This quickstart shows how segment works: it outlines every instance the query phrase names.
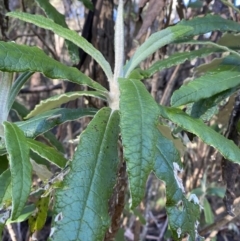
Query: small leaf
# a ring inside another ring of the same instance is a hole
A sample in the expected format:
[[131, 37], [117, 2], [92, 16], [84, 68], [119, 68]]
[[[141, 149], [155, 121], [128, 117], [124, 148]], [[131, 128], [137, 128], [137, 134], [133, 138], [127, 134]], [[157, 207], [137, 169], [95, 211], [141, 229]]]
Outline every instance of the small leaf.
[[42, 197], [37, 201], [36, 206], [36, 211], [33, 215], [29, 217], [28, 222], [28, 223], [30, 227], [30, 232], [33, 233], [42, 229], [46, 221], [47, 217], [49, 201], [49, 195], [45, 197]]
[[48, 181], [49, 180], [53, 177], [53, 173], [48, 170], [47, 166], [40, 164], [39, 164], [32, 159], [30, 159], [32, 166], [32, 168], [36, 175], [44, 182]]
[[5, 142], [7, 151], [9, 155], [9, 159], [11, 175], [12, 185], [12, 208], [11, 219], [13, 220], [17, 218], [21, 213], [28, 198], [31, 189], [32, 179], [32, 167], [30, 162], [29, 151], [29, 146], [27, 145], [27, 141], [22, 130], [19, 129], [16, 124], [11, 123], [7, 122], [4, 122], [5, 136]]
[[[57, 11], [50, 3], [49, 0], [36, 0], [36, 1], [43, 10], [47, 16], [47, 17], [51, 19], [56, 23], [60, 25], [65, 28], [68, 28], [68, 26], [65, 21], [65, 16]], [[67, 47], [72, 60], [75, 64], [79, 62], [78, 49], [78, 47], [70, 41], [66, 40], [65, 43]]]
[[164, 118], [170, 120], [184, 129], [198, 136], [203, 141], [207, 144], [214, 147], [215, 148], [227, 159], [232, 161], [236, 163], [240, 163], [239, 157], [240, 155], [240, 149], [230, 140], [226, 138], [220, 134], [216, 132], [211, 128], [207, 126], [199, 119], [193, 118], [188, 115], [179, 109], [175, 108], [169, 108], [161, 106], [159, 106], [160, 111], [160, 115]]
[[55, 150], [55, 149], [35, 140], [27, 138], [27, 142], [31, 150], [47, 160], [61, 168], [64, 168], [67, 162], [67, 160], [63, 157], [64, 156]]
[[180, 106], [189, 103], [198, 101], [202, 99], [205, 99], [229, 89], [240, 85], [240, 68], [236, 66], [235, 67], [230, 65], [226, 65], [218, 68], [213, 71], [202, 76], [190, 82], [174, 92], [171, 99], [171, 105], [174, 107]]
[[0, 204], [2, 203], [4, 196], [8, 188], [11, 183], [11, 173], [9, 169], [7, 169], [7, 170], [3, 172], [0, 176], [0, 181], [1, 185], [0, 186]]
[[214, 223], [214, 217], [213, 213], [211, 209], [211, 207], [207, 199], [205, 197], [204, 199], [204, 208], [205, 220], [207, 224], [211, 224]]
[[7, 222], [7, 224], [12, 223], [19, 223], [24, 221], [28, 219], [30, 215], [34, 212], [35, 208], [35, 206], [36, 205], [33, 204], [25, 206], [20, 216], [15, 220], [10, 220], [10, 218]]
[[88, 96], [95, 97], [101, 99], [106, 100], [106, 96], [104, 96], [101, 92], [95, 91], [80, 91], [76, 92], [71, 92], [65, 93], [58, 95], [53, 96], [45, 100], [42, 100], [39, 104], [35, 106], [34, 110], [33, 110], [24, 118], [27, 119], [37, 115], [49, 110], [53, 109], [62, 105], [63, 104], [76, 99], [83, 96]]
[[226, 190], [226, 188], [222, 187], [208, 187], [206, 193], [208, 195], [213, 195], [217, 196], [221, 198], [225, 198], [224, 197]]
[[110, 218], [108, 212], [108, 201], [112, 193], [116, 180], [118, 160], [118, 153], [117, 144], [119, 132], [119, 115], [118, 111], [113, 111], [109, 108], [103, 108], [97, 113], [84, 132], [80, 136], [80, 140], [72, 161], [70, 171], [65, 178], [64, 183], [65, 188], [58, 190], [56, 196], [55, 213], [61, 214], [62, 219], [55, 222], [56, 231], [53, 235], [53, 240], [60, 241], [58, 240], [70, 241], [74, 240], [95, 241], [102, 241], [106, 231], [110, 225]]
[[40, 49], [36, 47], [31, 47], [23, 45], [19, 45], [12, 42], [8, 42], [8, 43], [0, 41], [0, 70], [10, 72], [23, 72], [27, 71], [34, 72], [41, 72], [46, 76], [53, 79], [67, 79], [72, 82], [83, 85], [86, 85], [94, 89], [104, 92], [106, 92], [106, 89], [96, 82], [82, 73], [77, 69], [73, 67], [69, 67], [49, 57]]
[[149, 174], [153, 168], [154, 164], [156, 137], [156, 125], [159, 113], [157, 104], [146, 89], [144, 85], [139, 80], [125, 79], [119, 79], [120, 91], [120, 102], [121, 124], [121, 129], [123, 146], [124, 158], [126, 161], [132, 202], [131, 204], [131, 208], [135, 208], [143, 198], [147, 179]]
[[54, 127], [63, 123], [69, 121], [75, 120], [83, 117], [90, 116], [90, 117], [94, 116], [97, 111], [96, 109], [76, 109], [61, 108], [57, 109], [51, 110], [32, 118], [26, 121], [17, 122], [15, 123], [20, 129], [24, 131], [25, 136], [30, 138], [34, 138], [41, 134], [42, 134], [48, 131]]
[[87, 41], [87, 40], [80, 36], [77, 32], [64, 28], [50, 20], [42, 16], [38, 15], [34, 15], [26, 13], [20, 12], [11, 12], [6, 15], [12, 17], [17, 18], [26, 22], [32, 23], [39, 27], [53, 31], [56, 34], [72, 42], [82, 49], [88, 54], [101, 66], [105, 73], [108, 79], [108, 80], [112, 80], [113, 75], [112, 72], [110, 65], [99, 51], [93, 47], [93, 45]]
[[12, 109], [16, 111], [18, 115], [19, 119], [23, 119], [29, 112], [29, 110], [23, 105], [16, 101], [15, 100], [12, 106]]
[[132, 70], [136, 67], [145, 59], [152, 54], [157, 50], [162, 47], [184, 36], [188, 33], [192, 31], [192, 27], [180, 26], [172, 26], [174, 27], [169, 27], [165, 29], [153, 34], [138, 48], [133, 56], [125, 66], [124, 69], [124, 77], [128, 77]]

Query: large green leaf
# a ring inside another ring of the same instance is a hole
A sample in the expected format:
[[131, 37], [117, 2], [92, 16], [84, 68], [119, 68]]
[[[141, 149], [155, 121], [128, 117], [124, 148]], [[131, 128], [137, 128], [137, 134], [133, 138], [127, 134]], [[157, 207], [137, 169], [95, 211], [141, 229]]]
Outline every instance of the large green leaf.
[[31, 47], [23, 45], [19, 45], [12, 42], [8, 42], [8, 43], [0, 41], [0, 70], [10, 72], [23, 72], [27, 71], [34, 72], [41, 72], [46, 76], [53, 79], [67, 79], [75, 83], [88, 86], [101, 91], [106, 91], [106, 89], [99, 84], [88, 77], [82, 73], [77, 69], [73, 67], [69, 67], [49, 57], [40, 49], [36, 47]]
[[176, 108], [169, 108], [161, 106], [159, 106], [161, 116], [172, 121], [173, 122], [184, 129], [196, 135], [200, 138], [207, 144], [214, 147], [215, 148], [227, 159], [232, 161], [236, 163], [240, 163], [239, 157], [240, 155], [240, 149], [231, 141], [204, 124], [202, 120], [190, 117], [190, 116], [185, 113], [181, 110]]
[[33, 72], [25, 72], [21, 74], [14, 82], [11, 89], [11, 92], [8, 99], [8, 109], [10, 112], [10, 108], [11, 109], [14, 102], [21, 88], [25, 83], [33, 74]]
[[45, 100], [40, 101], [40, 103], [39, 104], [35, 106], [34, 110], [31, 111], [25, 118], [27, 119], [42, 113], [49, 110], [53, 109], [62, 105], [63, 104], [76, 99], [83, 96], [90, 96], [106, 100], [106, 96], [101, 93], [102, 92], [96, 91], [79, 91], [77, 92], [71, 92], [65, 93], [58, 95], [53, 96]]
[[222, 65], [208, 73], [194, 80], [183, 86], [178, 90], [173, 93], [171, 100], [171, 105], [174, 107], [180, 106], [189, 103], [198, 101], [202, 99], [205, 99], [224, 91], [237, 86], [240, 85], [240, 69], [238, 66], [226, 65]]
[[181, 170], [181, 161], [180, 156], [172, 141], [171, 141], [165, 137], [156, 129], [158, 136], [155, 146], [157, 150], [156, 153], [154, 171], [157, 177], [165, 182], [166, 186], [166, 206], [168, 217], [170, 227], [173, 232], [175, 239], [178, 240], [186, 234], [189, 234], [189, 240], [194, 241], [196, 235], [195, 231], [197, 222], [200, 215], [200, 208], [198, 204], [187, 200], [184, 194], [184, 190], [183, 185], [181, 179], [177, 176], [179, 171]]
[[113, 75], [112, 72], [110, 65], [106, 60], [102, 54], [96, 49], [94, 48], [92, 44], [82, 37], [76, 32], [65, 28], [42, 16], [38, 15], [34, 15], [21, 12], [11, 12], [6, 15], [12, 17], [17, 18], [26, 22], [32, 23], [38, 26], [52, 31], [56, 34], [72, 42], [82, 49], [94, 59], [95, 59], [97, 63], [101, 66], [105, 73], [108, 79], [108, 80], [112, 80]]
[[144, 85], [139, 80], [125, 79], [119, 79], [120, 91], [120, 102], [121, 124], [121, 128], [124, 156], [126, 161], [132, 202], [131, 206], [134, 208], [139, 204], [143, 197], [147, 178], [153, 168], [155, 159], [155, 145], [157, 136], [156, 133], [156, 124], [158, 120], [159, 113], [157, 104], [146, 89]]
[[62, 220], [55, 222], [56, 230], [53, 236], [53, 240], [76, 241], [102, 241], [106, 231], [110, 224], [110, 218], [108, 212], [108, 201], [111, 195], [116, 178], [117, 171], [118, 157], [117, 143], [119, 132], [119, 115], [118, 111], [112, 112], [110, 108], [103, 108], [98, 112], [85, 131], [81, 134], [79, 144], [73, 158], [70, 171], [67, 175], [64, 181], [65, 188], [56, 192], [56, 198], [55, 213], [61, 213]]
[[89, 108], [90, 109], [78, 109], [58, 108], [60, 109], [56, 109], [45, 112], [44, 113], [30, 119], [26, 121], [16, 122], [20, 129], [24, 131], [26, 137], [33, 138], [37, 137], [37, 136], [46, 132], [56, 126], [68, 121], [72, 121], [86, 116], [94, 116], [97, 110]]
[[[57, 11], [50, 3], [49, 0], [35, 0], [43, 10], [47, 16], [47, 17], [51, 19], [56, 23], [60, 25], [65, 28], [68, 28], [68, 26], [65, 21], [65, 16]], [[67, 47], [72, 60], [74, 63], [78, 63], [79, 59], [78, 51], [78, 47], [70, 41], [66, 40], [65, 43]]]
[[138, 69], [134, 70], [131, 75], [134, 74], [135, 71], [138, 71], [142, 78], [148, 78], [150, 77], [157, 72], [162, 70], [166, 68], [169, 68], [176, 65], [183, 63], [187, 60], [191, 60], [195, 58], [198, 58], [205, 57], [213, 53], [219, 52], [223, 52], [223, 50], [216, 48], [210, 48], [206, 47], [196, 50], [183, 52], [181, 53], [176, 53], [170, 56], [166, 59], [160, 60], [154, 63], [151, 67], [146, 70], [142, 70]]
[[179, 26], [192, 27], [192, 31], [189, 32], [184, 36], [189, 37], [206, 33], [213, 31], [217, 31], [218, 30], [223, 32], [226, 31], [240, 32], [240, 24], [236, 22], [222, 18], [220, 15], [208, 15], [201, 17], [197, 17], [190, 20], [183, 20], [177, 24]]
[[2, 203], [4, 196], [8, 188], [11, 183], [11, 174], [10, 169], [5, 170], [2, 174], [1, 172], [0, 179], [0, 184], [1, 182], [0, 189], [0, 204]]
[[7, 151], [9, 155], [9, 159], [11, 175], [12, 187], [12, 208], [11, 219], [16, 219], [21, 213], [28, 198], [31, 189], [32, 179], [32, 166], [30, 162], [29, 151], [29, 147], [26, 139], [22, 130], [19, 129], [14, 123], [4, 122], [5, 138], [5, 142]]
[[47, 159], [47, 160], [61, 168], [64, 168], [67, 162], [67, 161], [63, 156], [62, 154], [61, 154], [53, 148], [46, 145], [42, 143], [28, 138], [27, 141], [28, 144], [31, 150], [36, 153], [43, 158]]
[[136, 67], [145, 59], [152, 54], [157, 50], [162, 47], [168, 44], [173, 42], [179, 38], [181, 38], [187, 34], [188, 33], [192, 31], [192, 27], [180, 26], [173, 26], [153, 34], [138, 48], [133, 56], [124, 67], [124, 77], [128, 77], [132, 70]]

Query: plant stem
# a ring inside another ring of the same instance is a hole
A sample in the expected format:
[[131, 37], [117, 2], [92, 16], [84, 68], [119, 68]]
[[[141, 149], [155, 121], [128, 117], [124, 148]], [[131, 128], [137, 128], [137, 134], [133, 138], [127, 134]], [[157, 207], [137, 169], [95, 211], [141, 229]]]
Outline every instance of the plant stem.
[[12, 85], [13, 75], [13, 73], [4, 72], [0, 72], [0, 87], [1, 85], [0, 92], [0, 131], [0, 137], [3, 137], [4, 135], [3, 122], [7, 120], [8, 114], [9, 113], [8, 108], [8, 100], [10, 93]]

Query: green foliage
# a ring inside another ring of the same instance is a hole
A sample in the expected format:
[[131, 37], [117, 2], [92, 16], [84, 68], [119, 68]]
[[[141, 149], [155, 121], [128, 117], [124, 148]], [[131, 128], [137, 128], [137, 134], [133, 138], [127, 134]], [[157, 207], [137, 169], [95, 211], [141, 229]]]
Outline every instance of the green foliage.
[[29, 149], [26, 138], [23, 133], [15, 124], [6, 122], [4, 123], [5, 133], [5, 142], [7, 151], [9, 155], [9, 161], [11, 174], [12, 190], [12, 206], [13, 204], [11, 215], [11, 219], [16, 219], [21, 213], [24, 207], [29, 195], [31, 187], [32, 181], [31, 165], [29, 159]]
[[106, 98], [101, 92], [97, 91], [81, 91], [75, 92], [77, 91], [73, 92], [70, 92], [58, 95], [56, 95], [40, 102], [39, 104], [35, 106], [35, 109], [28, 114], [25, 118], [27, 119], [45, 112], [49, 110], [53, 109], [62, 105], [70, 101], [72, 101], [82, 96], [90, 96], [106, 100]]
[[[68, 29], [68, 26], [65, 21], [65, 16], [57, 11], [49, 2], [48, 0], [35, 0], [43, 10], [47, 16], [47, 17], [51, 19], [56, 23], [62, 26], [63, 27]], [[67, 47], [73, 63], [78, 63], [79, 61], [78, 51], [78, 47], [70, 41], [69, 40], [65, 40], [65, 43]]]
[[[0, 42], [0, 64], [5, 91], [0, 91], [1, 109], [5, 113], [0, 123], [0, 156], [3, 161], [0, 177], [0, 201], [4, 208], [12, 204], [10, 221], [16, 220], [23, 212], [31, 187], [32, 169], [41, 163], [46, 168], [49, 164], [46, 160], [58, 166], [61, 170], [59, 176], [64, 179], [60, 186], [58, 176], [50, 181], [57, 187], [54, 206], [55, 217], [53, 240], [69, 240], [101, 241], [112, 223], [109, 214], [109, 201], [114, 191], [114, 187], [118, 180], [119, 150], [118, 143], [122, 143], [124, 160], [126, 161], [131, 197], [131, 208], [137, 207], [142, 200], [148, 175], [152, 172], [166, 184], [166, 208], [170, 227], [175, 240], [179, 240], [188, 233], [190, 241], [197, 239], [197, 229], [200, 212], [200, 204], [196, 194], [186, 196], [182, 182], [178, 175], [182, 165], [179, 153], [172, 138], [165, 137], [159, 118], [167, 119], [184, 129], [195, 134], [205, 142], [215, 148], [228, 160], [239, 163], [240, 150], [235, 144], [206, 125], [201, 119], [208, 120], [217, 112], [217, 105], [227, 97], [231, 96], [240, 86], [239, 77], [240, 73], [239, 69], [240, 61], [235, 39], [234, 45], [226, 45], [226, 39], [216, 44], [208, 42], [198, 42], [191, 40], [193, 36], [217, 30], [239, 32], [240, 28], [239, 24], [215, 15], [209, 15], [187, 21], [183, 20], [175, 26], [167, 28], [151, 35], [136, 51], [132, 58], [122, 67], [124, 49], [122, 8], [123, 4], [121, 0], [116, 25], [116, 39], [115, 50], [116, 60], [114, 73], [101, 53], [75, 32], [67, 28], [65, 20], [47, 1], [37, 0], [51, 20], [42, 16], [18, 12], [12, 12], [7, 15], [52, 31], [65, 39], [70, 47], [80, 47], [94, 59], [103, 69], [110, 83], [110, 92], [74, 67], [69, 67], [49, 57], [40, 48], [10, 43]], [[187, 60], [223, 52], [232, 53], [203, 68], [203, 75], [183, 86], [172, 95], [171, 101], [172, 107], [159, 106], [151, 96], [140, 79], [148, 78], [158, 71], [180, 64]], [[85, 85], [97, 91], [84, 91], [61, 94], [42, 101], [31, 113], [14, 100], [23, 85], [34, 72], [40, 72], [51, 79], [65, 79], [81, 85]], [[79, 142], [72, 161], [68, 162], [57, 150], [64, 151], [60, 143], [48, 131], [65, 122], [75, 120], [86, 116], [93, 117], [86, 129], [81, 133]], [[138, 68], [140, 63], [160, 48], [168, 44], [183, 42], [190, 44], [206, 44], [206, 47], [193, 51], [174, 54], [167, 59], [158, 61], [145, 71]], [[79, 109], [57, 108], [62, 104], [83, 96], [89, 96], [103, 99], [110, 106], [99, 109]], [[38, 231], [43, 225], [48, 211], [49, 195], [43, 197], [38, 196], [37, 207], [38, 211], [30, 219], [31, 232]], [[7, 115], [11, 107], [17, 111], [21, 120], [15, 123], [7, 122]], [[205, 200], [204, 205], [207, 223], [213, 222], [210, 204]], [[56, 149], [32, 139], [43, 134]], [[12, 86], [12, 72], [24, 72]], [[187, 114], [177, 107], [187, 104]], [[30, 155], [36, 159], [39, 163], [30, 162]], [[83, 1], [90, 9], [92, 5], [87, 1]], [[9, 218], [6, 209], [4, 223]], [[212, 193], [221, 193], [216, 189], [212, 189]], [[27, 115], [28, 120], [22, 119]]]
[[83, 240], [87, 241], [98, 240], [102, 240], [106, 231], [110, 224], [110, 218], [108, 212], [108, 201], [111, 195], [117, 173], [118, 157], [118, 152], [117, 145], [119, 130], [119, 115], [118, 111], [113, 111], [109, 108], [102, 108], [95, 116], [86, 129], [81, 135], [77, 150], [74, 155], [69, 175], [65, 178], [64, 183], [65, 188], [57, 192], [57, 197], [55, 211], [61, 213], [62, 219], [55, 223], [56, 227], [56, 231], [54, 234], [54, 240]]
[[94, 48], [91, 44], [82, 37], [77, 34], [76, 32], [65, 28], [42, 16], [38, 15], [33, 15], [25, 13], [17, 12], [11, 12], [7, 14], [8, 16], [17, 18], [24, 21], [35, 24], [37, 26], [47, 29], [51, 30], [56, 34], [64, 38], [65, 39], [70, 41], [77, 45], [77, 46], [81, 48], [98, 62], [98, 63], [103, 69], [109, 81], [112, 80], [112, 73], [110, 65], [99, 51]]
[[47, 56], [43, 51], [36, 47], [30, 47], [22, 45], [18, 45], [14, 43], [10, 42], [6, 43], [0, 41], [0, 71], [17, 72], [23, 72], [27, 71], [36, 72], [41, 72], [46, 76], [53, 79], [67, 79], [78, 84], [86, 85], [95, 89], [102, 91], [107, 91], [103, 87], [79, 71], [75, 68], [67, 66]]

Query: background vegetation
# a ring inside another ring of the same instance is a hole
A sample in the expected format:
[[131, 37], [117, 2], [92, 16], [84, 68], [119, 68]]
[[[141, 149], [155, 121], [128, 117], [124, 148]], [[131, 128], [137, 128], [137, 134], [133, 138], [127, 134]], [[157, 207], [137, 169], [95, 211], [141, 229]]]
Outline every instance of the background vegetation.
[[[161, 127], [161, 131], [164, 135], [173, 140], [182, 157], [184, 170], [181, 176], [187, 194], [194, 193], [199, 197], [200, 205], [205, 209], [201, 211], [199, 233], [208, 240], [239, 240], [239, 229], [238, 216], [240, 212], [239, 205], [238, 190], [235, 190], [235, 183], [238, 183], [238, 164], [230, 164], [218, 154], [216, 150], [205, 144], [193, 134], [178, 128], [174, 124], [167, 122], [173, 132], [173, 138], [168, 128]], [[48, 136], [38, 135], [37, 140], [48, 145], [53, 145], [59, 151], [64, 153], [64, 159], [59, 158], [58, 166], [50, 164], [36, 151], [30, 153], [32, 166], [34, 171], [31, 194], [24, 211], [15, 223], [8, 222], [3, 232], [3, 240], [31, 240], [33, 236], [46, 241], [51, 230], [50, 225], [54, 200], [49, 201], [49, 195], [43, 196], [39, 200], [39, 195], [35, 193], [42, 187], [51, 192], [61, 186], [58, 174], [65, 176], [64, 169], [60, 172], [59, 167], [63, 167], [66, 159], [72, 159], [79, 139], [79, 135], [87, 126], [93, 113], [89, 112], [85, 118], [72, 117], [73, 122], [68, 122], [54, 128], [52, 132], [47, 132]], [[210, 41], [229, 47], [239, 47], [239, 36], [230, 34], [223, 37], [222, 31], [214, 31], [200, 35], [194, 39], [199, 41], [193, 44], [174, 44], [161, 48], [140, 64], [141, 69], [150, 71], [134, 73], [144, 76], [144, 84], [158, 104], [169, 106], [173, 92], [185, 83], [218, 66], [224, 56], [223, 51], [216, 51], [210, 56], [201, 50], [201, 41]], [[110, 228], [105, 235], [105, 240], [172, 240], [172, 235], [168, 227], [168, 220], [165, 209], [166, 201], [165, 187], [164, 183], [151, 174], [147, 180], [144, 198], [136, 208], [130, 210], [126, 164], [123, 160], [118, 168], [118, 182], [115, 186], [115, 192], [109, 202], [109, 212], [113, 220]], [[191, 19], [197, 16], [202, 17], [209, 13], [217, 15], [235, 22], [239, 22], [239, 14], [237, 7], [237, 2], [213, 1], [195, 1], [191, 2], [150, 0], [136, 1], [128, 1], [124, 3], [125, 55], [127, 59], [133, 56], [135, 50], [147, 40], [151, 34], [175, 24], [182, 19]], [[19, 44], [39, 47], [52, 58], [69, 66], [73, 66], [109, 90], [109, 84], [99, 64], [81, 49], [73, 45], [69, 51], [69, 43], [64, 43], [63, 39], [50, 31], [5, 15], [11, 11], [17, 11], [43, 15], [49, 15], [43, 10], [41, 1], [1, 1], [0, 6], [1, 41], [14, 41]], [[114, 69], [114, 31], [116, 19], [118, 2], [106, 0], [80, 1], [49, 1], [64, 16], [68, 27], [80, 34], [99, 50]], [[237, 144], [238, 140], [239, 97], [237, 92], [239, 85], [228, 86], [225, 92], [215, 98], [198, 103], [204, 110], [197, 108], [195, 114], [193, 108], [186, 105], [184, 110], [189, 114], [197, 118], [201, 117], [205, 123]], [[63, 82], [57, 79], [52, 80], [37, 72], [33, 74], [20, 90], [9, 116], [11, 122], [22, 120], [39, 102], [57, 94], [66, 93], [74, 91], [85, 91], [90, 89], [71, 82]], [[69, 97], [75, 100], [61, 106], [68, 109], [85, 108], [99, 109], [107, 105], [103, 98], [93, 98], [90, 94], [83, 98]], [[151, 72], [151, 66], [159, 60], [164, 60], [170, 55], [185, 52], [202, 58], [190, 58], [186, 55], [187, 62], [179, 61], [176, 66], [166, 63], [162, 70]], [[35, 205], [41, 210], [47, 210], [47, 216], [39, 217], [40, 222], [34, 222]], [[1, 154], [1, 175], [5, 171], [9, 161]], [[179, 98], [176, 93], [172, 98], [172, 104], [180, 105]], [[228, 194], [223, 201], [225, 193], [225, 182], [228, 186]], [[230, 217], [233, 215], [231, 204], [234, 200], [235, 217]], [[229, 70], [223, 78], [233, 75], [233, 71]], [[19, 78], [19, 74], [15, 73], [13, 79]], [[120, 147], [119, 153], [122, 161], [122, 151]], [[224, 183], [222, 179], [222, 165], [223, 171]], [[235, 78], [239, 76], [237, 71]], [[73, 53], [69, 56], [68, 51]]]

